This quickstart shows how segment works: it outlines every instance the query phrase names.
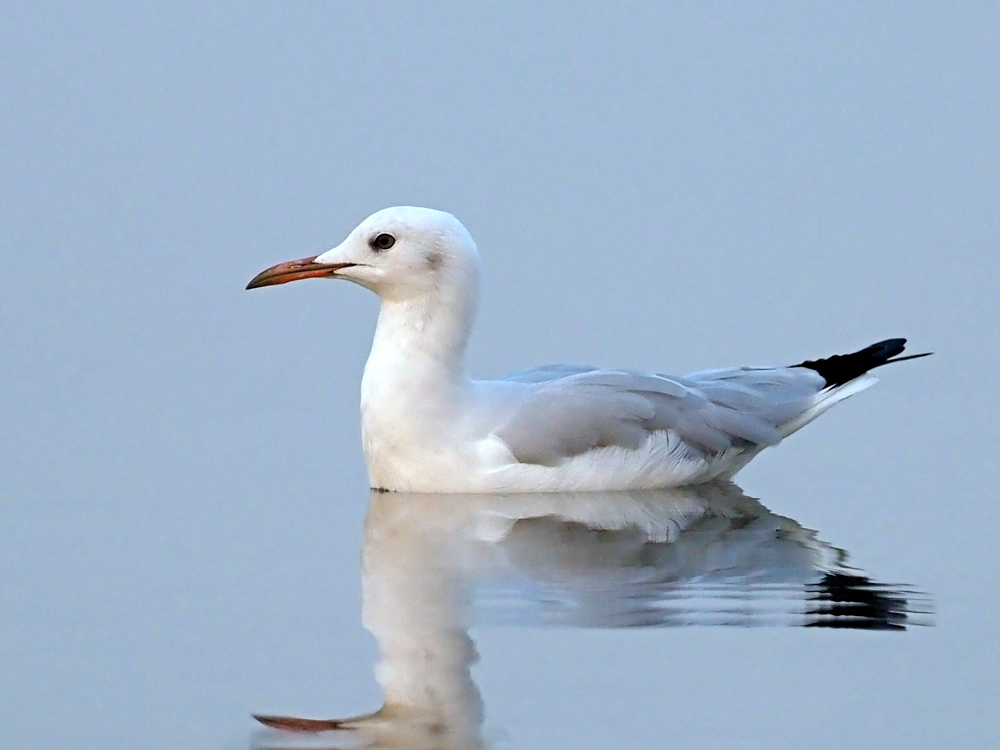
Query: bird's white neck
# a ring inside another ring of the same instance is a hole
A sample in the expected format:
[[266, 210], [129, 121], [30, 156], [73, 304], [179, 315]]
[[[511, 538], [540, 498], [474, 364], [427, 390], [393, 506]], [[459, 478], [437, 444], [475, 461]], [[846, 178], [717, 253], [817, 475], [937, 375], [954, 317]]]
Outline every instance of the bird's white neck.
[[383, 299], [369, 359], [365, 371], [365, 379], [402, 377], [408, 381], [433, 374], [437, 377], [449, 380], [467, 379], [464, 359], [476, 307], [476, 293], [444, 294], [434, 289], [434, 293], [399, 299]]
[[403, 299], [383, 299], [373, 344], [362, 381], [361, 404], [363, 441], [372, 486], [389, 487], [398, 462], [421, 464], [426, 452], [435, 450], [434, 439], [445, 439], [457, 429], [472, 385], [463, 362], [477, 301], [475, 286], [470, 289], [451, 289], [447, 295], [434, 293]]

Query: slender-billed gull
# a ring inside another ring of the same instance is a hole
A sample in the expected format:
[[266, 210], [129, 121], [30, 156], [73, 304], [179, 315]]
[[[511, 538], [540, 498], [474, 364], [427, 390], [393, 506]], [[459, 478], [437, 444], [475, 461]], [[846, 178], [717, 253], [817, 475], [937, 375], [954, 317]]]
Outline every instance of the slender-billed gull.
[[371, 487], [391, 491], [428, 492], [516, 492], [647, 489], [695, 484], [732, 476], [760, 451], [781, 441], [840, 401], [877, 382], [868, 371], [885, 364], [923, 356], [899, 357], [906, 339], [888, 339], [853, 353], [781, 367], [744, 367], [700, 372], [682, 377], [617, 369], [560, 364], [521, 370], [501, 380], [475, 381], [466, 373], [465, 354], [479, 295], [480, 270], [477, 247], [466, 228], [451, 214], [426, 208], [397, 207], [381, 210], [363, 221], [340, 245], [320, 255], [274, 266], [257, 275], [246, 287], [250, 289], [313, 277], [345, 278], [376, 292], [381, 299], [381, 311], [360, 389], [363, 444]]

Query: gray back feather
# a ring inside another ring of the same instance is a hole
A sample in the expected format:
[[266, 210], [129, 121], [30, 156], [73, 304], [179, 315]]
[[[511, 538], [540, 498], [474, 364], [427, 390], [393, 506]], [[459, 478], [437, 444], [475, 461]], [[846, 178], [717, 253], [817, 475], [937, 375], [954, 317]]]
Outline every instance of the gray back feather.
[[805, 411], [825, 384], [815, 372], [804, 368], [747, 368], [707, 371], [679, 378], [656, 374], [568, 365], [552, 365], [516, 372], [506, 380], [531, 386], [529, 391], [493, 431], [522, 463], [555, 465], [565, 459], [601, 447], [640, 448], [653, 433], [671, 431], [697, 453], [710, 456], [733, 448], [772, 445], [780, 441], [779, 426]]

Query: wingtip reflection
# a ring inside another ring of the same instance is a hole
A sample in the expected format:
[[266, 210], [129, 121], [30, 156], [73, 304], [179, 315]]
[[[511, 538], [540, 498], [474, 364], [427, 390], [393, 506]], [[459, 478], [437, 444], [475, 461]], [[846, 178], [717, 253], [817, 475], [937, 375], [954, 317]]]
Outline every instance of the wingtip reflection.
[[913, 626], [926, 626], [932, 624], [930, 618], [932, 611], [930, 600], [926, 594], [910, 587], [877, 583], [865, 576], [842, 572], [829, 572], [820, 581], [806, 587], [810, 601], [815, 604], [807, 613], [806, 627], [820, 627], [846, 629], [901, 631]]

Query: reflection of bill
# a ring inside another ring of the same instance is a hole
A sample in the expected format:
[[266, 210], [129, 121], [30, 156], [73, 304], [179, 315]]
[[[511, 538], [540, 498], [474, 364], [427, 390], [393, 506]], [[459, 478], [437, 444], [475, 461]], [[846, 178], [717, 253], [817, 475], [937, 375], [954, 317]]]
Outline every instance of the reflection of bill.
[[[363, 746], [422, 748], [480, 748], [483, 709], [469, 670], [477, 655], [467, 631], [471, 622], [613, 628], [689, 625], [798, 626], [902, 630], [909, 624], [920, 624], [916, 591], [877, 584], [846, 566], [846, 552], [817, 539], [816, 533], [772, 512], [728, 482], [680, 489], [621, 493], [564, 493], [493, 495], [371, 493], [363, 554], [364, 623], [377, 639], [382, 657], [375, 674], [385, 696], [385, 706], [373, 714], [342, 720], [314, 720], [285, 717], [256, 717], [269, 727], [300, 732], [350, 731], [343, 746], [335, 743], [340, 735], [324, 735], [324, 747]], [[273, 735], [263, 745], [275, 748]]]

